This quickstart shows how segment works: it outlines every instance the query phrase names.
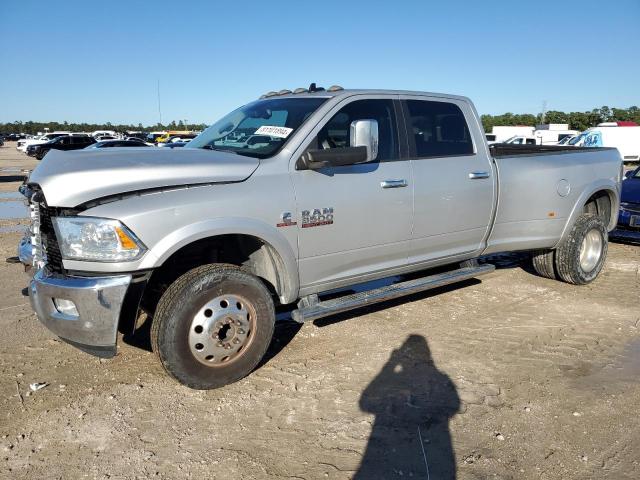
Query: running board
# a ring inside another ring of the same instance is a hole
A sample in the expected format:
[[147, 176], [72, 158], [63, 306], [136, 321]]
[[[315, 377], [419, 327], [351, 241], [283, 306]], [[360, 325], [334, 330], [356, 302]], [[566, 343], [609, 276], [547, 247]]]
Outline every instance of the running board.
[[477, 277], [495, 271], [495, 265], [486, 264], [477, 266], [461, 268], [450, 272], [442, 273], [402, 282], [375, 289], [352, 294], [324, 301], [318, 301], [316, 296], [306, 297], [298, 304], [298, 308], [292, 311], [292, 319], [299, 323], [311, 321], [331, 315], [365, 306], [440, 287]]

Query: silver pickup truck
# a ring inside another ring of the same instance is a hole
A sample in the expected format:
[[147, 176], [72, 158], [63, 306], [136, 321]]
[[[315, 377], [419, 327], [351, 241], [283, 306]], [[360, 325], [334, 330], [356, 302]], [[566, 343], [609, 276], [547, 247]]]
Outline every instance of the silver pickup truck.
[[[151, 343], [167, 373], [185, 385], [198, 389], [217, 388], [244, 377], [256, 367], [266, 351], [274, 332], [275, 306], [291, 305], [292, 319], [301, 322], [482, 275], [495, 267], [475, 259], [489, 253], [530, 250], [537, 273], [577, 285], [592, 282], [601, 271], [607, 252], [608, 233], [616, 224], [623, 163], [616, 149], [496, 145], [488, 148], [475, 106], [465, 97], [409, 91], [323, 89], [312, 86], [308, 89], [272, 92], [228, 114], [181, 149], [115, 149], [50, 152], [22, 187], [30, 206], [32, 226], [18, 249], [21, 261], [35, 266], [29, 290], [31, 304], [41, 322], [66, 341], [92, 353], [108, 357], [115, 354], [118, 330], [132, 335], [143, 312], [151, 321]], [[354, 285], [413, 272], [410, 279], [377, 288], [350, 290]]]

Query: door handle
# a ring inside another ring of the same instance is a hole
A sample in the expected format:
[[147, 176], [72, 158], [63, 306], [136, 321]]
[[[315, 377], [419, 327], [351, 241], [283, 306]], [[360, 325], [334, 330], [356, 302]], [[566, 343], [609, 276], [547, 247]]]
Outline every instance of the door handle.
[[490, 177], [490, 176], [489, 172], [479, 171], [474, 171], [476, 172], [472, 172], [468, 173], [469, 179], [485, 179]]
[[408, 187], [408, 185], [407, 181], [403, 179], [399, 179], [401, 180], [386, 180], [381, 182], [380, 184], [383, 189]]

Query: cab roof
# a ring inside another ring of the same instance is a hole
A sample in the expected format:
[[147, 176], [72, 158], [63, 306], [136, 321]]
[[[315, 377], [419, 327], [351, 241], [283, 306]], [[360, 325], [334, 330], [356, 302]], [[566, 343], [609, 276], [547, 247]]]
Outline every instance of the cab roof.
[[357, 95], [406, 95], [423, 96], [438, 97], [450, 99], [455, 99], [467, 102], [471, 102], [468, 98], [463, 96], [442, 93], [418, 91], [404, 90], [380, 89], [345, 89], [341, 88], [335, 90], [327, 89], [328, 90], [305, 91], [297, 94], [287, 90], [282, 90], [279, 92], [271, 92], [259, 98], [264, 99], [287, 98], [315, 98], [319, 97], [323, 98], [346, 97]]

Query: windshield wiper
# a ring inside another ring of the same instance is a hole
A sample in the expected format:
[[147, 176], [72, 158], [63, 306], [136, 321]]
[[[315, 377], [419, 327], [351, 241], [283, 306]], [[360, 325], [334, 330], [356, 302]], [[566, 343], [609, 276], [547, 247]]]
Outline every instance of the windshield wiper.
[[236, 151], [238, 150], [228, 149], [224, 149], [218, 148], [214, 146], [210, 145], [205, 145], [200, 148], [204, 149], [222, 152], [227, 152], [229, 153], [240, 154]]
[[241, 156], [261, 159], [269, 157], [268, 155], [255, 152], [249, 152], [241, 150], [217, 148], [217, 147], [210, 145], [205, 145], [199, 148], [216, 151], [221, 152], [232, 153]]

